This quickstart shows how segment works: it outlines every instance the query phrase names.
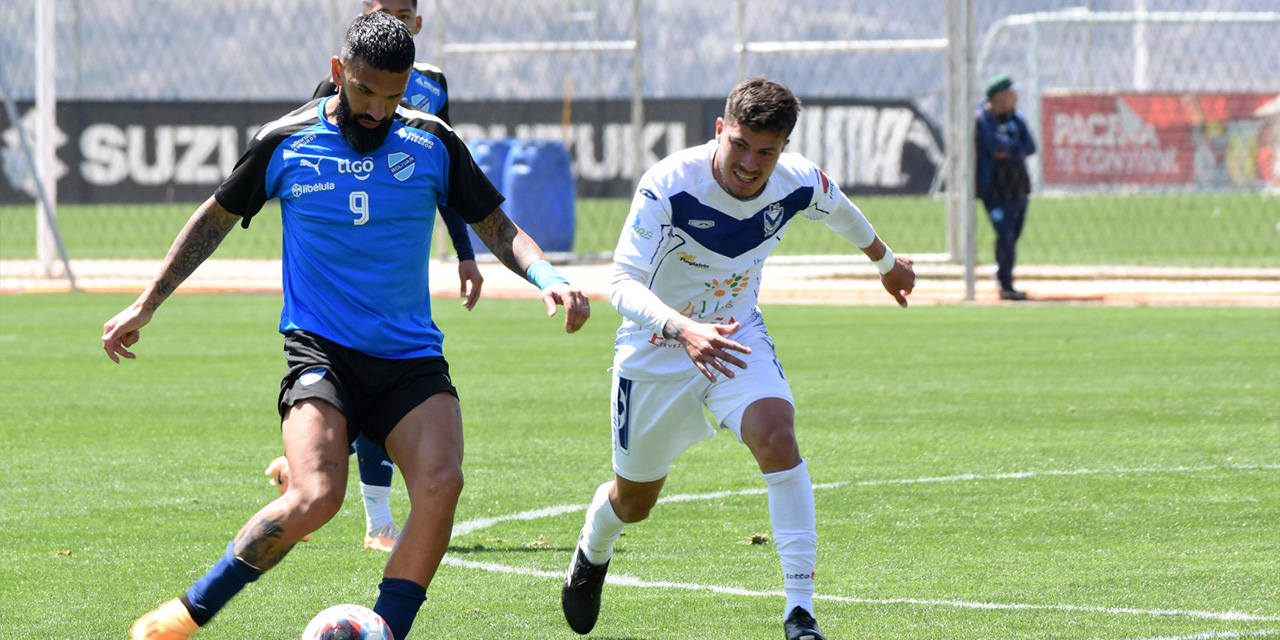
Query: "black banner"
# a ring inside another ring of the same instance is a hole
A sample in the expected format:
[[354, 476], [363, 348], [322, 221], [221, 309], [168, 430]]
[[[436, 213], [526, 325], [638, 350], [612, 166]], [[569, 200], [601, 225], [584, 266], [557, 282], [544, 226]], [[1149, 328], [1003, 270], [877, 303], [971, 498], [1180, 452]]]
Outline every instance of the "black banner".
[[[57, 113], [58, 202], [70, 204], [204, 201], [225, 178], [258, 127], [296, 108], [298, 103], [221, 102], [105, 102], [71, 101], [59, 103]], [[824, 169], [849, 194], [920, 194], [928, 191], [944, 160], [939, 130], [910, 102], [845, 99], [812, 99], [804, 101], [804, 110], [787, 150], [801, 152]], [[572, 103], [567, 111], [561, 101], [460, 101], [449, 105], [455, 128], [464, 139], [495, 138], [545, 139], [563, 141], [571, 154], [579, 197], [630, 197], [636, 178], [629, 100], [592, 100]], [[641, 161], [645, 168], [675, 151], [712, 139], [715, 120], [723, 111], [723, 99], [646, 100]], [[0, 205], [33, 202], [34, 184], [16, 132], [4, 111], [0, 111], [0, 156], [5, 176], [0, 182]], [[17, 106], [28, 126], [33, 115], [30, 102]]]

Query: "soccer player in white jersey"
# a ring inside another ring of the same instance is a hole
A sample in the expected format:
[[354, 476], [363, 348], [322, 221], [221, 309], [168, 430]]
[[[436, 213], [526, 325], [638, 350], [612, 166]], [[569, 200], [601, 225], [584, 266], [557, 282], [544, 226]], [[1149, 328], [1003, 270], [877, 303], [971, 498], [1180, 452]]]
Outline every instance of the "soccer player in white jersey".
[[655, 505], [673, 460], [694, 444], [715, 434], [702, 413], [707, 408], [719, 427], [732, 430], [755, 458], [766, 482], [773, 538], [780, 556], [785, 591], [784, 628], [786, 640], [824, 640], [812, 613], [817, 536], [812, 484], [794, 434], [792, 395], [757, 305], [763, 262], [796, 214], [823, 223], [861, 249], [880, 271], [883, 286], [904, 308], [915, 281], [911, 259], [893, 254], [861, 213], [819, 168], [799, 154], [783, 153], [800, 111], [800, 102], [786, 87], [760, 77], [740, 83], [729, 95], [713, 141], [676, 153], [655, 165], [641, 179], [614, 256], [611, 303], [625, 317], [616, 337], [611, 406], [615, 478], [596, 489], [562, 589], [562, 605], [569, 626], [582, 635], [593, 629], [600, 609], [600, 594], [614, 546], [625, 525], [643, 521]]

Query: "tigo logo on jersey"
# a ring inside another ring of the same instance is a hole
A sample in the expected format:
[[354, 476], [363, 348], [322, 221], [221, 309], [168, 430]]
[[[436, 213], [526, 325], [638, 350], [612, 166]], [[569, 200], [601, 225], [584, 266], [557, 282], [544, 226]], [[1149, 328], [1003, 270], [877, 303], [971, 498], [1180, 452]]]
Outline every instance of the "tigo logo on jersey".
[[353, 161], [342, 158], [337, 158], [339, 173], [346, 174], [352, 174], [356, 179], [361, 181], [366, 180], [374, 169], [374, 163], [372, 158], [365, 157], [361, 159]]
[[415, 159], [411, 155], [401, 152], [394, 152], [388, 155], [387, 160], [389, 168], [394, 178], [399, 181], [403, 182], [413, 175], [416, 166]]

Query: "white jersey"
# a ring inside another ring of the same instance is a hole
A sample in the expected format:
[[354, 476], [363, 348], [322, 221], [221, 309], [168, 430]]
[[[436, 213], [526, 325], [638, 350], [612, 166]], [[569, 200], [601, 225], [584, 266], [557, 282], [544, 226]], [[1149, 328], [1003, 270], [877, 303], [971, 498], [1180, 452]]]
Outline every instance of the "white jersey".
[[[797, 153], [783, 153], [759, 196], [746, 201], [732, 197], [716, 182], [711, 164], [718, 145], [714, 139], [704, 145], [680, 151], [657, 163], [642, 177], [613, 258], [617, 267], [645, 277], [645, 285], [671, 310], [699, 322], [726, 324], [737, 321], [743, 326], [740, 332], [765, 331], [757, 306], [763, 262], [780, 241], [795, 215], [822, 222], [864, 248], [873, 242], [876, 234], [861, 212], [817, 166]], [[625, 317], [616, 338], [614, 366], [622, 377], [639, 380], [691, 375], [697, 370], [677, 341], [661, 337], [661, 327], [629, 311], [627, 303], [614, 304]]]

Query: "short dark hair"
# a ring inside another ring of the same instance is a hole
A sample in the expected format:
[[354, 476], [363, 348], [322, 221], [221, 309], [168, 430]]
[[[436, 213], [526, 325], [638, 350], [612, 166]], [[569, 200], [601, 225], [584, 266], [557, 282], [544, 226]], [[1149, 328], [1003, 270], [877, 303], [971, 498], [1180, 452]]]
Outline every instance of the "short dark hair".
[[359, 60], [379, 70], [400, 73], [412, 68], [416, 53], [412, 35], [407, 27], [399, 20], [383, 12], [375, 12], [357, 16], [347, 31], [342, 51], [343, 61]]
[[[363, 6], [367, 11], [374, 4], [374, 0], [363, 0]], [[416, 13], [418, 5], [418, 0], [410, 0], [412, 7]]]
[[797, 121], [801, 108], [800, 100], [785, 86], [761, 77], [754, 77], [742, 82], [731, 91], [726, 101], [724, 116], [726, 121], [743, 125], [754, 131], [777, 132], [789, 137]]

